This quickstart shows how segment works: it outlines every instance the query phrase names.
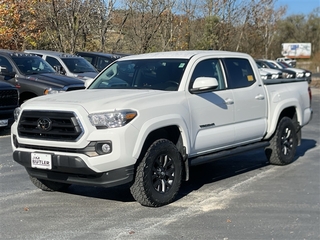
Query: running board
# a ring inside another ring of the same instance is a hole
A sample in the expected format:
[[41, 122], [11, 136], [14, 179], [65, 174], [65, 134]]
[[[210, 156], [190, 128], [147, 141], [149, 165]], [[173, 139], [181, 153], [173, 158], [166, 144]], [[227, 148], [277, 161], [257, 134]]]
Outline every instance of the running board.
[[194, 166], [199, 165], [210, 162], [214, 161], [221, 158], [226, 157], [237, 154], [255, 149], [262, 148], [264, 148], [270, 145], [268, 141], [264, 142], [260, 142], [247, 145], [241, 146], [234, 148], [226, 150], [224, 150], [210, 154], [205, 155], [189, 159], [189, 166]]

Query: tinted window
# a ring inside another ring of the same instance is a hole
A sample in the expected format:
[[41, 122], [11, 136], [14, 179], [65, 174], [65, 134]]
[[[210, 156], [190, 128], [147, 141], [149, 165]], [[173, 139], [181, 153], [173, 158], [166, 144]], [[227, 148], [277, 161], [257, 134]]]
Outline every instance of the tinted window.
[[49, 57], [46, 57], [46, 60], [52, 67], [57, 66], [58, 66], [62, 67], [58, 60], [55, 58], [51, 57], [47, 56]]
[[102, 70], [108, 65], [112, 62], [111, 59], [103, 57], [98, 57], [97, 60], [96, 64], [96, 68], [100, 71]]
[[36, 56], [32, 57], [27, 56], [25, 57], [12, 57], [13, 62], [14, 61], [21, 72], [26, 75], [29, 75], [41, 73], [51, 73], [55, 72], [53, 68], [45, 61], [41, 58]]
[[92, 72], [96, 72], [96, 70], [88, 61], [81, 57], [77, 57], [79, 58], [62, 58], [62, 60], [65, 64], [69, 70], [70, 72], [75, 73]]
[[120, 88], [122, 89], [127, 88], [141, 89], [142, 88], [169, 91], [177, 91], [185, 68], [187, 64], [187, 60], [183, 59], [144, 59], [142, 60], [132, 60], [115, 62], [107, 67], [92, 84], [89, 88], [91, 89]]
[[8, 60], [4, 57], [0, 56], [0, 65], [1, 67], [5, 67], [7, 72], [13, 72], [13, 70], [12, 66]]
[[230, 88], [239, 88], [246, 87], [250, 86], [255, 83], [256, 80], [250, 63], [247, 59], [233, 58], [227, 58], [223, 60], [224, 62], [227, 74], [227, 78], [228, 84]]
[[90, 56], [81, 56], [84, 58], [89, 62], [92, 64], [94, 64], [94, 58]]
[[208, 59], [198, 63], [192, 75], [190, 83], [190, 87], [191, 87], [195, 79], [199, 77], [209, 77], [216, 78], [218, 82], [218, 86], [217, 89], [225, 89], [225, 83], [224, 79], [220, 62], [218, 59]]

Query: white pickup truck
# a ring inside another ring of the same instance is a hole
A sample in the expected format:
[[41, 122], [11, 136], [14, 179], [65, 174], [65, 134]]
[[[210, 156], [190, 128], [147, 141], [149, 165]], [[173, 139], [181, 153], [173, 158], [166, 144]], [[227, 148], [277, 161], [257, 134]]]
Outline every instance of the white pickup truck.
[[180, 188], [181, 181], [189, 179], [189, 167], [195, 165], [209, 162], [222, 157], [257, 148], [263, 148], [271, 164], [284, 165], [294, 161], [296, 149], [301, 139], [301, 128], [312, 119], [311, 98], [307, 81], [283, 79], [262, 81], [255, 61], [248, 54], [220, 51], [178, 51], [133, 55], [119, 59], [103, 70], [86, 90], [43, 96], [29, 100], [15, 111], [15, 122], [12, 126], [11, 133], [14, 160], [25, 167], [34, 185], [45, 191], [58, 191], [66, 188], [71, 184], [109, 187], [127, 183], [134, 198], [144, 206], [158, 207], [173, 202]]

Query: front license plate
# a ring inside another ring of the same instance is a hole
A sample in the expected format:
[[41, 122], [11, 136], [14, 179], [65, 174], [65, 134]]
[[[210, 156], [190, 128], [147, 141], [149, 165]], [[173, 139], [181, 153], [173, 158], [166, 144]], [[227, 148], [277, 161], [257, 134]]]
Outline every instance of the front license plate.
[[0, 127], [4, 127], [8, 125], [8, 119], [3, 119], [5, 120], [0, 120]]
[[50, 154], [36, 153], [31, 153], [31, 166], [32, 168], [47, 169], [52, 169], [52, 156]]

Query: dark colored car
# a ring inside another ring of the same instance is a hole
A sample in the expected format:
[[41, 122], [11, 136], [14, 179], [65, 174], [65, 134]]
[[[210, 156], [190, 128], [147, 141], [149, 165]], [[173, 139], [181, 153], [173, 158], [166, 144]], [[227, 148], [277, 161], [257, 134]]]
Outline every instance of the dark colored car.
[[40, 57], [32, 54], [30, 54], [8, 50], [0, 50], [0, 81], [5, 82], [9, 82], [18, 88], [20, 93], [19, 97], [20, 99], [19, 104], [21, 104], [25, 101], [31, 98], [42, 95], [69, 91], [73, 90], [84, 89], [85, 87], [83, 81], [70, 77], [65, 76], [58, 73], [44, 60]]
[[13, 116], [14, 110], [19, 104], [19, 94], [18, 89], [14, 86], [8, 83], [4, 82], [0, 82], [0, 129], [2, 129], [10, 126], [13, 122]]
[[99, 72], [101, 71], [108, 65], [112, 62], [124, 56], [127, 56], [124, 54], [114, 54], [98, 52], [79, 52], [81, 51], [75, 53], [75, 54], [84, 58], [92, 64]]

